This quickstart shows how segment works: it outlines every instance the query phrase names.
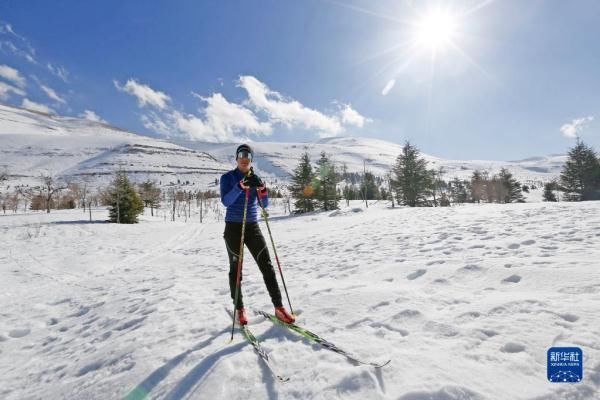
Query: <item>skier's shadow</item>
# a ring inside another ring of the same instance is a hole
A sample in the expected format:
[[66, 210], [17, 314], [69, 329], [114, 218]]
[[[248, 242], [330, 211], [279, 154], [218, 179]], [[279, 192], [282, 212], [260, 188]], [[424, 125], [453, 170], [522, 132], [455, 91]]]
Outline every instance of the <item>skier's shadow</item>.
[[130, 391], [124, 398], [124, 400], [140, 400], [145, 399], [154, 388], [168, 376], [172, 369], [176, 367], [190, 354], [195, 351], [199, 350], [211, 344], [216, 338], [221, 337], [222, 334], [226, 333], [230, 330], [227, 328], [218, 332], [213, 336], [199, 343], [169, 360], [166, 364], [157, 369], [153, 372], [142, 382]]
[[[220, 359], [226, 356], [237, 352], [249, 344], [245, 339], [243, 341], [232, 346], [229, 346], [214, 353], [202, 359], [191, 371], [187, 373], [165, 397], [166, 400], [178, 400], [184, 398], [192, 389], [200, 384], [206, 374], [210, 372]], [[274, 400], [278, 399], [278, 394], [275, 388], [275, 381], [271, 373], [261, 360], [257, 358], [257, 362], [259, 363], [266, 387], [269, 399]], [[260, 341], [273, 336], [273, 332], [277, 327], [272, 327], [256, 338]]]

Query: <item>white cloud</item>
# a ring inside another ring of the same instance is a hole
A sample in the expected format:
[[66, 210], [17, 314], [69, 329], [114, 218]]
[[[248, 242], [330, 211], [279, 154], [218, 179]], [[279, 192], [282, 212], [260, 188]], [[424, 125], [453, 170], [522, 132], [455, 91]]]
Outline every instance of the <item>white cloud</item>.
[[66, 105], [66, 101], [56, 93], [53, 89], [49, 87], [44, 85], [40, 85], [40, 87], [48, 97], [59, 102]]
[[25, 98], [22, 102], [21, 107], [30, 110], [44, 113], [49, 114], [55, 114], [54, 110], [53, 110], [49, 107], [46, 105], [34, 102], [29, 100], [30, 99]]
[[5, 47], [6, 48], [13, 53], [18, 56], [22, 57], [26, 59], [33, 64], [37, 64], [35, 57], [36, 50], [34, 49], [26, 38], [16, 33], [10, 24], [0, 21], [0, 34], [17, 38], [25, 47], [25, 51], [10, 41], [0, 41], [0, 50], [5, 51]]
[[177, 110], [171, 104], [171, 97], [131, 78], [124, 86], [115, 80], [114, 85], [118, 90], [135, 96], [138, 100], [140, 108], [150, 104], [157, 110], [147, 110], [141, 117], [141, 123], [148, 129], [164, 136], [184, 135], [192, 139], [210, 142], [229, 142], [241, 140], [249, 140], [249, 136], [271, 135], [275, 125], [280, 124], [287, 127], [314, 130], [322, 137], [340, 134], [348, 126], [363, 127], [365, 123], [370, 121], [347, 104], [337, 104], [338, 110], [329, 115], [311, 109], [292, 99], [286, 99], [279, 93], [271, 90], [256, 78], [249, 76], [241, 76], [237, 86], [244, 88], [248, 94], [248, 100], [240, 104], [228, 101], [221, 93], [214, 93], [209, 96], [205, 96], [192, 92], [193, 96], [207, 104], [199, 108], [200, 114], [196, 115]]
[[260, 122], [255, 114], [250, 110], [238, 104], [232, 103], [226, 100], [222, 94], [216, 93], [209, 97], [203, 97], [194, 93], [194, 96], [199, 98], [208, 104], [204, 111], [207, 123], [211, 128], [225, 137], [231, 137], [234, 132], [241, 131], [257, 134], [268, 134], [272, 133], [272, 127], [270, 123], [266, 122]]
[[12, 26], [9, 24], [2, 21], [0, 21], [0, 33], [4, 34], [13, 33]]
[[382, 95], [385, 96], [388, 94], [395, 85], [396, 81], [395, 79], [391, 79], [393, 80], [388, 81], [382, 91]]
[[68, 83], [69, 73], [64, 67], [59, 66], [55, 66], [48, 62], [47, 67], [53, 75], [57, 76], [58, 77], [66, 83]]
[[252, 76], [241, 76], [237, 85], [247, 91], [249, 98], [249, 102], [257, 109], [266, 113], [271, 123], [280, 123], [285, 125], [290, 128], [295, 125], [299, 125], [305, 128], [318, 130], [320, 135], [336, 135], [342, 132], [343, 128], [338, 118], [334, 116], [328, 116], [318, 111], [306, 107], [297, 101], [285, 99], [282, 95], [277, 92], [271, 90], [264, 84]]
[[0, 99], [1, 99], [5, 100], [11, 92], [16, 94], [20, 96], [25, 96], [26, 94], [24, 91], [19, 88], [3, 82], [0, 82]]
[[577, 137], [580, 132], [588, 126], [590, 122], [594, 120], [593, 116], [586, 117], [575, 119], [570, 123], [565, 124], [559, 129], [565, 137], [573, 138]]
[[9, 52], [14, 54], [20, 57], [24, 58], [33, 64], [37, 64], [37, 60], [35, 59], [34, 55], [26, 51], [19, 48], [9, 41], [0, 41], [0, 50], [6, 53]]
[[141, 116], [141, 121], [144, 126], [148, 129], [154, 132], [168, 137], [172, 136], [172, 133], [176, 131], [168, 122], [163, 121], [161, 117], [154, 112], [150, 112], [150, 114]]
[[90, 110], [85, 110], [83, 113], [79, 114], [79, 117], [92, 121], [96, 122], [107, 123], [107, 121], [98, 116], [94, 111]]
[[209, 97], [204, 97], [194, 93], [192, 94], [208, 104], [203, 110], [204, 117], [172, 110], [167, 111], [162, 115], [152, 112], [142, 116], [142, 122], [146, 128], [163, 135], [170, 136], [177, 134], [182, 134], [191, 139], [201, 141], [217, 143], [247, 140], [249, 134], [260, 135], [269, 135], [272, 131], [272, 126], [267, 122], [260, 122], [255, 114], [250, 110], [240, 105], [227, 101], [221, 93], [215, 93]]
[[148, 86], [137, 82], [135, 79], [129, 79], [125, 85], [121, 86], [117, 80], [113, 81], [116, 88], [120, 91], [131, 94], [137, 98], [139, 107], [143, 107], [147, 105], [153, 106], [161, 110], [166, 108], [168, 102], [170, 102], [171, 98], [163, 92], [155, 90]]
[[362, 128], [366, 122], [370, 122], [371, 120], [365, 117], [360, 114], [349, 105], [345, 104], [346, 105], [342, 105], [341, 116], [341, 120], [343, 124], [349, 125], [353, 125], [357, 127]]
[[24, 41], [26, 41], [27, 40], [23, 37], [17, 34], [13, 29], [11, 24], [1, 21], [0, 22], [0, 33], [5, 34], [10, 34]]
[[20, 75], [19, 71], [9, 66], [5, 65], [0, 65], [0, 77], [1, 77], [12, 82], [23, 89], [26, 85], [26, 79]]

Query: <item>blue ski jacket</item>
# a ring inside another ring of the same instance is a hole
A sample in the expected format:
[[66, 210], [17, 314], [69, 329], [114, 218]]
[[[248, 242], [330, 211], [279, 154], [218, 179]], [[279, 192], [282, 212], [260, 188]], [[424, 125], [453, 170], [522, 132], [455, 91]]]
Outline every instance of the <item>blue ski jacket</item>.
[[[244, 190], [239, 186], [239, 182], [243, 179], [244, 174], [237, 168], [222, 175], [220, 181], [220, 190], [221, 200], [226, 209], [225, 222], [242, 222], [243, 218], [245, 198]], [[258, 222], [257, 201], [257, 188], [251, 188], [248, 202], [247, 217], [247, 222]], [[268, 207], [269, 199], [265, 189], [265, 194], [262, 198], [262, 203], [265, 208]]]

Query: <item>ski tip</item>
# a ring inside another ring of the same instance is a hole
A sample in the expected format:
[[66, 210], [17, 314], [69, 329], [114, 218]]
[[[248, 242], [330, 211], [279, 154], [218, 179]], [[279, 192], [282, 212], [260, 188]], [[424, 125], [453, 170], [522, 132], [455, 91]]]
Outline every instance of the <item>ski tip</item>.
[[391, 359], [390, 359], [385, 362], [386, 363], [380, 364], [373, 364], [372, 363], [373, 367], [380, 369], [378, 368], [382, 368], [388, 365], [389, 363], [390, 365]]

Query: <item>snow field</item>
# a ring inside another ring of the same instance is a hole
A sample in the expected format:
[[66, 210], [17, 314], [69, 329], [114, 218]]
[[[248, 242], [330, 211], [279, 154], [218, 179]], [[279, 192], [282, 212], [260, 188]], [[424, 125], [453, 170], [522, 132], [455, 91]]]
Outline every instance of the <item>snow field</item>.
[[[597, 399], [600, 385], [600, 202], [475, 205], [448, 208], [392, 209], [381, 202], [366, 208], [358, 202], [339, 211], [287, 217], [274, 209], [270, 222], [294, 309], [300, 314], [299, 323], [362, 359], [393, 362], [381, 370], [355, 365], [253, 314], [252, 310], [272, 310], [259, 270], [247, 252], [244, 268], [244, 297], [250, 312], [250, 328], [270, 354], [275, 368], [292, 381], [279, 385], [239, 334], [228, 344], [231, 323], [226, 254], [222, 237], [223, 222], [169, 222], [145, 216], [137, 226], [100, 223], [108, 216], [105, 210], [94, 211], [95, 224], [85, 222], [87, 215], [78, 210], [0, 216], [0, 276], [0, 397], [5, 399], [78, 398], [92, 399], [127, 398], [332, 399]], [[546, 351], [550, 346], [580, 346], [584, 354], [584, 380], [577, 384], [553, 384], [546, 381]], [[260, 223], [273, 259], [266, 225]]]

